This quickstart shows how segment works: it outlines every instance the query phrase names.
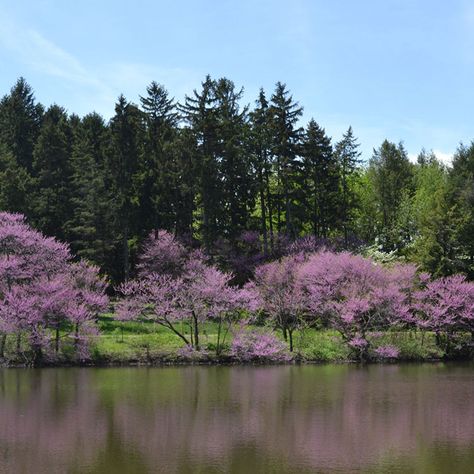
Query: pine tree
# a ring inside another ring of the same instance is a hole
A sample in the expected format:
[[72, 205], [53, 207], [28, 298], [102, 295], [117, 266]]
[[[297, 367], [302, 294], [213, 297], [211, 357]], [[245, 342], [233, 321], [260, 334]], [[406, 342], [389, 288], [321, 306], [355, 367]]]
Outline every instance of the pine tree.
[[[264, 90], [260, 89], [259, 96], [256, 102], [256, 106], [250, 115], [251, 123], [251, 144], [253, 161], [257, 182], [260, 211], [260, 227], [263, 240], [263, 249], [265, 257], [269, 252], [269, 240], [270, 242], [270, 250], [273, 250], [273, 213], [271, 192], [270, 188], [271, 162], [271, 137], [269, 108], [269, 104], [266, 98]], [[267, 230], [267, 221], [268, 223], [268, 233]]]
[[0, 143], [0, 209], [13, 212], [17, 212], [25, 214], [30, 207], [31, 189], [32, 182], [31, 177], [24, 167], [19, 165], [14, 157], [12, 152], [8, 150], [6, 145]]
[[341, 222], [343, 230], [345, 247], [348, 243], [348, 234], [351, 227], [351, 223], [353, 219], [353, 212], [356, 205], [354, 191], [351, 185], [355, 174], [361, 161], [360, 158], [361, 154], [359, 150], [359, 145], [353, 133], [352, 127], [349, 128], [335, 147], [335, 155], [339, 164], [340, 180], [342, 189], [341, 204]]
[[223, 197], [219, 174], [218, 153], [218, 127], [216, 107], [215, 86], [214, 82], [209, 75], [202, 84], [200, 93], [194, 89], [193, 96], [186, 96], [184, 104], [180, 106], [183, 118], [193, 135], [195, 143], [194, 150], [195, 154], [194, 158], [197, 182], [197, 208], [199, 215], [197, 229], [207, 250], [210, 251], [212, 245], [219, 235], [219, 225], [222, 220], [223, 204]]
[[307, 126], [301, 148], [302, 152], [302, 181], [301, 190], [304, 214], [311, 224], [315, 236], [325, 238], [329, 236], [330, 231], [336, 228], [337, 224], [339, 202], [338, 183], [338, 163], [332, 149], [330, 138], [326, 135], [325, 130], [318, 125], [315, 120], [311, 119]]
[[107, 128], [102, 117], [95, 112], [84, 117], [75, 130], [71, 161], [72, 174], [71, 179], [71, 196], [72, 214], [66, 224], [67, 236], [75, 255], [89, 259], [103, 268], [107, 268], [107, 257], [112, 249], [111, 244], [110, 209], [111, 197], [105, 186], [105, 151], [107, 136]]
[[218, 125], [218, 147], [217, 151], [218, 167], [222, 193], [223, 215], [219, 228], [220, 234], [231, 239], [235, 238], [248, 228], [250, 212], [254, 206], [254, 181], [247, 142], [249, 130], [247, 116], [247, 106], [241, 109], [239, 103], [243, 94], [243, 89], [236, 90], [233, 82], [224, 77], [214, 82], [214, 91], [216, 102], [216, 107], [215, 111]]
[[[293, 99], [285, 84], [278, 82], [271, 98], [271, 105], [270, 109], [272, 137], [272, 152], [277, 179], [278, 195], [276, 200], [278, 232], [285, 228], [286, 235], [295, 237], [292, 216], [295, 198], [294, 194], [295, 188], [295, 178], [298, 174], [299, 164], [297, 159], [299, 142], [302, 130], [297, 124], [303, 110]], [[282, 218], [283, 210], [285, 214], [285, 220], [283, 224]]]
[[197, 154], [195, 150], [196, 145], [192, 131], [186, 127], [177, 131], [173, 141], [170, 146], [170, 150], [173, 158], [171, 162], [173, 165], [171, 173], [173, 196], [173, 208], [175, 216], [175, 234], [185, 238], [190, 238], [193, 233], [193, 214], [195, 210], [196, 181], [195, 176], [200, 172], [196, 169], [195, 158]]
[[4, 96], [0, 102], [0, 142], [5, 144], [7, 148], [13, 155], [17, 163], [31, 173], [33, 165], [33, 151], [40, 129], [43, 113], [43, 107], [35, 102], [34, 94], [30, 85], [21, 76], [12, 88], [9, 95]]
[[167, 91], [162, 85], [152, 82], [147, 88], [147, 95], [140, 98], [145, 115], [146, 132], [144, 150], [144, 158], [141, 163], [142, 167], [141, 174], [140, 209], [141, 221], [144, 229], [148, 230], [161, 228], [171, 230], [175, 226], [176, 216], [176, 211], [173, 207], [174, 201], [173, 197], [175, 192], [173, 188], [176, 183], [173, 180], [173, 162], [172, 143], [176, 135], [176, 126], [178, 117], [174, 100], [170, 98]]
[[71, 157], [72, 137], [71, 129], [65, 109], [53, 104], [45, 113], [39, 135], [35, 145], [34, 152], [33, 172], [35, 177], [34, 184], [35, 189], [34, 194], [33, 211], [34, 221], [42, 231], [48, 235], [54, 236], [60, 239], [65, 239], [65, 232], [64, 225], [70, 215], [71, 206], [70, 197], [71, 167], [70, 161]]
[[108, 151], [107, 168], [110, 189], [114, 197], [113, 206], [113, 225], [115, 230], [114, 235], [119, 251], [117, 256], [120, 263], [121, 269], [117, 268], [118, 275], [123, 279], [128, 279], [130, 272], [130, 247], [138, 237], [138, 223], [140, 168], [140, 159], [143, 155], [142, 147], [143, 141], [143, 114], [134, 104], [129, 103], [122, 94], [118, 99], [115, 108], [115, 114], [110, 123], [110, 147]]
[[457, 223], [455, 231], [455, 236], [457, 244], [457, 257], [460, 269], [465, 272], [471, 277], [474, 277], [474, 141], [468, 146], [460, 145], [454, 156], [451, 170], [449, 174], [448, 193], [448, 202], [453, 212], [453, 216]]

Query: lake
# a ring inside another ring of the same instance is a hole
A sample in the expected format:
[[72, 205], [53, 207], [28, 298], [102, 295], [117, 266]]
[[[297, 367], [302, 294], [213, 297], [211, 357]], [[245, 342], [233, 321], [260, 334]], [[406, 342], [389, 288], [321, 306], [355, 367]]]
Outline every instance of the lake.
[[12, 473], [286, 473], [366, 472], [371, 473], [474, 473], [474, 365], [446, 363], [402, 365], [321, 365], [253, 367], [87, 368], [44, 369], [0, 369], [0, 472]]

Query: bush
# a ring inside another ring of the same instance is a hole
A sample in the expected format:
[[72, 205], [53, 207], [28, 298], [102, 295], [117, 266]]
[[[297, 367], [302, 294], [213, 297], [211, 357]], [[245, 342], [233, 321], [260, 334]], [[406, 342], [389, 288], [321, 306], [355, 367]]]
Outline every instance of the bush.
[[259, 362], [288, 362], [292, 358], [288, 351], [286, 344], [279, 339], [275, 334], [255, 329], [242, 329], [235, 334], [231, 346], [230, 353], [232, 357], [241, 362], [248, 362], [252, 361]]

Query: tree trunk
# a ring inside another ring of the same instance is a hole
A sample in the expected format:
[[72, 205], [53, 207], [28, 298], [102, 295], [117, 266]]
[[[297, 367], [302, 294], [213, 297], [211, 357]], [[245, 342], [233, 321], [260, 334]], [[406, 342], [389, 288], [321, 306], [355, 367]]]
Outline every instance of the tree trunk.
[[43, 359], [43, 354], [42, 349], [40, 345], [34, 344], [32, 347], [34, 356], [33, 357], [33, 362], [32, 360], [33, 367], [37, 367], [41, 366]]
[[293, 352], [293, 329], [290, 329], [288, 330], [289, 338], [290, 352]]
[[219, 318], [218, 329], [217, 336], [216, 355], [219, 356], [220, 354], [220, 349], [221, 341], [220, 343], [221, 334], [222, 318]]
[[267, 202], [268, 206], [269, 229], [270, 237], [270, 249], [272, 253], [274, 249], [274, 243], [273, 220], [273, 208], [271, 198], [270, 184], [269, 181], [268, 170], [265, 177], [266, 183]]
[[77, 353], [79, 341], [79, 323], [76, 323], [75, 328], [75, 335], [74, 344], [75, 352]]
[[59, 350], [59, 323], [56, 327], [55, 332], [55, 351], [56, 355], [58, 354]]
[[4, 356], [6, 341], [7, 336], [4, 332], [1, 336], [0, 341], [0, 358], [4, 358]]
[[265, 195], [264, 190], [264, 186], [262, 170], [260, 168], [259, 173], [260, 202], [261, 212], [261, 224], [263, 240], [264, 256], [266, 257], [268, 253], [267, 229], [266, 216]]
[[123, 256], [123, 265], [124, 281], [128, 280], [129, 274], [129, 257], [128, 236], [128, 223], [126, 223], [123, 228], [122, 248]]
[[192, 316], [193, 314], [194, 330], [194, 341], [196, 350], [200, 350], [199, 339], [199, 335], [198, 320], [196, 315], [194, 311], [193, 310]]

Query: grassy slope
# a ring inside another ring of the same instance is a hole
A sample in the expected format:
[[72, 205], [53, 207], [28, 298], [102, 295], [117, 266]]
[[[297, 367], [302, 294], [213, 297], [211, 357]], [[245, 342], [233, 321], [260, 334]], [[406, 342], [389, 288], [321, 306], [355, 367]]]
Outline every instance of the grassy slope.
[[[176, 359], [176, 355], [179, 348], [183, 347], [183, 342], [169, 330], [153, 323], [120, 322], [114, 321], [110, 313], [101, 317], [99, 325], [101, 335], [97, 337], [93, 350], [93, 359], [100, 361], [114, 361], [118, 362], [141, 361], [160, 359], [172, 361]], [[350, 358], [350, 353], [337, 332], [330, 330], [317, 330], [311, 329], [295, 334], [295, 352], [301, 354], [302, 358], [313, 361], [343, 361]], [[388, 332], [374, 340], [374, 345], [392, 344], [400, 349], [400, 358], [406, 360], [421, 360], [435, 358], [442, 355], [436, 347], [434, 337], [427, 333], [423, 339], [421, 333], [409, 332]], [[200, 338], [202, 347], [211, 353], [217, 338], [217, 327], [212, 322], [202, 325]], [[230, 343], [230, 335], [226, 342]]]

